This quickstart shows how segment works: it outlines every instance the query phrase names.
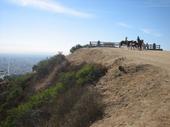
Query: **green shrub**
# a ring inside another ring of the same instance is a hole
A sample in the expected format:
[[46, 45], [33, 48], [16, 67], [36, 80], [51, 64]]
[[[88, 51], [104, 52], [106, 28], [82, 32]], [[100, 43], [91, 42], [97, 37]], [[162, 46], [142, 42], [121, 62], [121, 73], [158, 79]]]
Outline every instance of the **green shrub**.
[[82, 48], [84, 47], [79, 44], [77, 44], [77, 45], [71, 48], [70, 51], [72, 53], [73, 53], [78, 49]]
[[8, 116], [6, 120], [3, 122], [2, 123], [3, 127], [12, 127], [16, 126], [16, 122], [17, 120], [22, 118], [23, 115], [34, 108], [43, 104], [50, 100], [54, 97], [59, 94], [59, 92], [63, 90], [64, 89], [64, 85], [60, 83], [52, 87], [38, 93], [30, 97], [30, 99], [25, 103], [21, 104], [17, 107], [12, 109], [8, 112]]
[[76, 75], [75, 77], [76, 73], [73, 71], [69, 72], [61, 73], [59, 76], [59, 80], [57, 81], [64, 83], [62, 84], [66, 84], [64, 85], [69, 88], [73, 86], [74, 84], [75, 86], [76, 80]]
[[97, 80], [102, 76], [105, 74], [106, 70], [107, 69], [99, 65], [85, 64], [87, 65], [85, 65], [76, 73], [77, 83], [78, 84], [82, 85], [88, 83], [92, 83]]
[[96, 120], [101, 118], [103, 114], [103, 106], [99, 93], [95, 90], [90, 90], [86, 87], [82, 87], [78, 86], [80, 87], [75, 87], [68, 90], [68, 91], [58, 98], [58, 100], [51, 105], [53, 105], [52, 109], [53, 115], [49, 121], [50, 122], [45, 121], [46, 125], [42, 126], [45, 127], [86, 127]]
[[98, 80], [99, 78], [105, 74], [106, 70], [107, 69], [99, 65], [87, 64], [83, 64], [85, 65], [81, 65], [77, 71], [73, 66], [73, 70], [69, 68], [70, 71], [61, 73], [59, 76], [59, 80], [58, 81], [63, 83], [64, 84], [69, 87], [73, 86], [77, 84], [78, 85], [84, 85], [88, 83], [89, 83], [89, 84], [94, 82]]
[[29, 85], [28, 83], [31, 79], [33, 76], [33, 74], [24, 74], [26, 75], [19, 76], [8, 78], [7, 85], [6, 83], [6, 88], [2, 91], [0, 92], [4, 94], [0, 94], [3, 96], [0, 96], [0, 97], [4, 99], [0, 99], [3, 101], [0, 101], [0, 114], [3, 114], [3, 116], [0, 115], [0, 121], [5, 118], [7, 110], [8, 110], [16, 106], [23, 101], [24, 95], [24, 91], [28, 86], [29, 88], [28, 84]]
[[37, 73], [37, 77], [38, 79], [43, 78], [47, 75], [58, 65], [62, 65], [63, 62], [67, 61], [64, 55], [60, 54], [56, 55], [48, 59], [40, 61], [38, 64], [33, 66], [32, 70]]

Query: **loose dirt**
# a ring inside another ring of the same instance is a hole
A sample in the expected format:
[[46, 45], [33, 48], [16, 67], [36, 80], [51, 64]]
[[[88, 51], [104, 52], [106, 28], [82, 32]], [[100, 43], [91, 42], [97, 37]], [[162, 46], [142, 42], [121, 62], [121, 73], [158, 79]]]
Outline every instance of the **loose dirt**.
[[92, 63], [96, 63], [101, 64], [108, 67], [108, 71], [104, 77], [102, 77], [96, 85], [97, 90], [101, 93], [105, 109], [104, 115], [102, 119], [95, 122], [91, 127], [170, 127], [170, 52], [150, 51], [135, 51], [124, 49], [102, 48], [94, 48], [90, 49], [81, 49], [72, 54], [66, 57], [74, 64], [78, 64], [82, 62]]

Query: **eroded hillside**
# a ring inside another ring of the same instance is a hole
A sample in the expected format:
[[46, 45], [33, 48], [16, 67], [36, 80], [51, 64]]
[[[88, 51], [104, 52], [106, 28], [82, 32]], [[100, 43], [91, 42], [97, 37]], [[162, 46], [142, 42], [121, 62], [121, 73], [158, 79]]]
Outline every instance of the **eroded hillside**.
[[34, 72], [32, 73], [17, 77], [10, 78], [0, 84], [0, 101], [0, 126], [5, 127], [62, 127], [144, 127], [170, 127], [170, 52], [138, 51], [124, 49], [106, 48], [82, 48], [67, 56], [60, 54], [42, 61], [33, 67]]
[[101, 94], [105, 105], [105, 113], [104, 118], [94, 123], [91, 127], [169, 127], [170, 125], [170, 70], [169, 71], [170, 65], [170, 53], [168, 52], [137, 51], [132, 51], [128, 50], [105, 48], [101, 49], [97, 48], [95, 49], [81, 49], [77, 51], [72, 55], [67, 57], [69, 60], [77, 64], [83, 61], [95, 63], [100, 63], [108, 67], [109, 69], [105, 76], [101, 78], [99, 82], [96, 85], [96, 87]]

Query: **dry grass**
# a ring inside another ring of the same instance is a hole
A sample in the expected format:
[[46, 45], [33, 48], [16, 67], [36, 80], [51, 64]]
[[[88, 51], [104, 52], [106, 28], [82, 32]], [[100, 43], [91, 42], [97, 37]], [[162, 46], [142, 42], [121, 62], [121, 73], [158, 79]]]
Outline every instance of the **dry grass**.
[[[77, 51], [67, 58], [75, 64], [83, 61], [91, 63], [97, 63], [102, 64], [110, 68], [109, 69], [106, 75], [100, 79], [96, 86], [98, 90], [102, 95], [103, 101], [105, 105], [105, 115], [103, 119], [98, 121], [94, 123], [91, 127], [170, 127], [170, 79], [170, 52], [138, 51], [134, 51], [123, 49], [99, 48], [92, 49], [81, 49]], [[124, 73], [119, 70], [119, 66], [121, 66], [125, 69], [127, 73]]]

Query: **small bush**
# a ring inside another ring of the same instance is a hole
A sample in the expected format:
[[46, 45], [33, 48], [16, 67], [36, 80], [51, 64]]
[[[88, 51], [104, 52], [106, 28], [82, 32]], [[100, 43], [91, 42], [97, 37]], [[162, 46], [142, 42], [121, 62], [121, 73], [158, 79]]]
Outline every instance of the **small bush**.
[[52, 107], [53, 109], [53, 115], [49, 121], [44, 127], [86, 127], [96, 120], [101, 118], [103, 114], [103, 107], [102, 102], [100, 96], [98, 92], [94, 90], [90, 90], [86, 87], [75, 87], [71, 89], [70, 89], [59, 98], [54, 105], [57, 107]]
[[63, 83], [63, 85], [64, 83], [66, 87], [69, 88], [76, 84], [76, 75], [75, 77], [76, 73], [73, 71], [69, 72], [61, 73], [59, 76], [59, 80], [58, 81]]
[[103, 67], [99, 65], [85, 64], [87, 65], [85, 65], [76, 73], [77, 83], [78, 84], [82, 85], [88, 83], [94, 83], [92, 82], [96, 81], [102, 76], [106, 73], [106, 68]]
[[81, 48], [82, 48], [84, 47], [78, 44], [77, 45], [71, 48], [70, 51], [72, 53], [73, 53], [77, 50]]

